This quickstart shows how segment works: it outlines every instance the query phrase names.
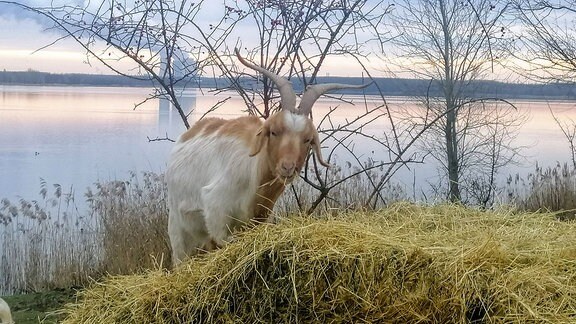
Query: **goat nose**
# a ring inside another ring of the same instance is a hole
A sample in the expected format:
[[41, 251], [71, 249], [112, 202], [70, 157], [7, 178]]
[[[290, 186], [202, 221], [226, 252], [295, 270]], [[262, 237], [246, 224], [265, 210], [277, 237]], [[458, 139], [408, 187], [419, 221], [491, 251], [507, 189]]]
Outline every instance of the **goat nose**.
[[283, 171], [288, 172], [293, 172], [295, 168], [295, 163], [293, 162], [284, 162], [283, 161], [282, 166]]

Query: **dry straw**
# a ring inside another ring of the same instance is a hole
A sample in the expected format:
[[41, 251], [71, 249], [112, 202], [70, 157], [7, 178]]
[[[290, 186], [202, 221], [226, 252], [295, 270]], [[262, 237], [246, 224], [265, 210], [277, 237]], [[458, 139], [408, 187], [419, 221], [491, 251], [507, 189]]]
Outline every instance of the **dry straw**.
[[407, 204], [398, 204], [379, 212], [351, 213], [313, 219], [302, 217], [284, 220], [275, 225], [260, 226], [237, 237], [236, 241], [223, 249], [192, 260], [173, 271], [152, 271], [143, 275], [111, 277], [79, 293], [78, 303], [66, 306], [67, 317], [64, 323], [325, 323], [335, 322], [356, 323], [442, 323], [543, 322], [564, 323], [576, 321], [576, 223], [557, 221], [552, 214], [515, 214], [509, 211], [497, 212], [483, 212], [450, 205], [424, 207]]

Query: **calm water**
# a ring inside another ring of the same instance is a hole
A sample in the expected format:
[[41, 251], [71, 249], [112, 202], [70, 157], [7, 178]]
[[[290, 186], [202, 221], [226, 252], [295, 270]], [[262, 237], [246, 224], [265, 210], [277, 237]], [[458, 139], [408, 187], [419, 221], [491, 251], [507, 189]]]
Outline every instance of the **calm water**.
[[[184, 129], [179, 118], [167, 105], [156, 100], [149, 101], [134, 109], [135, 104], [144, 100], [151, 90], [138, 88], [57, 87], [0, 86], [0, 198], [16, 199], [20, 197], [27, 199], [37, 199], [42, 177], [48, 184], [58, 183], [65, 187], [74, 187], [77, 197], [84, 193], [86, 187], [97, 181], [127, 178], [129, 171], [148, 171], [163, 172], [172, 143], [167, 141], [149, 142], [147, 138], [166, 137], [176, 138]], [[522, 166], [509, 169], [510, 173], [531, 171], [538, 160], [542, 165], [551, 165], [558, 161], [569, 161], [570, 157], [567, 142], [554, 122], [548, 109], [549, 104], [560, 117], [576, 119], [576, 102], [516, 101], [518, 108], [529, 111], [531, 118], [524, 126], [516, 140], [517, 144], [531, 146], [523, 152], [527, 157]], [[233, 94], [222, 94], [218, 96], [197, 91], [189, 91], [183, 95], [183, 102], [190, 109], [195, 109], [192, 119], [198, 118], [208, 107]], [[337, 124], [354, 117], [362, 108], [347, 105], [324, 98], [315, 106], [316, 121], [332, 106], [341, 105], [333, 116], [333, 123]], [[426, 182], [435, 177], [435, 169], [429, 165], [421, 166], [400, 172], [395, 180], [408, 185], [415, 174]], [[236, 107], [245, 107], [240, 99], [233, 96], [217, 114], [229, 117], [243, 113]], [[379, 155], [388, 156], [381, 147], [375, 149], [358, 141], [354, 146], [357, 152], [365, 157], [371, 156], [377, 159]], [[387, 131], [386, 124], [373, 124], [363, 130], [380, 136]], [[399, 107], [414, 104], [401, 98], [393, 98], [388, 103]], [[345, 154], [336, 152], [341, 158], [346, 159]]]

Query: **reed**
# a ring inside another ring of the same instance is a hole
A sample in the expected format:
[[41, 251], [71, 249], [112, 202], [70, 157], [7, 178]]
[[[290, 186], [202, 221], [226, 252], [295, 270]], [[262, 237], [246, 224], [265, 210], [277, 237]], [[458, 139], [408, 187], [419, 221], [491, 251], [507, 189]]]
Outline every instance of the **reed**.
[[321, 175], [321, 181], [316, 178], [312, 168], [308, 172], [311, 178], [318, 183], [322, 183], [324, 187], [319, 189], [308, 184], [302, 179], [293, 183], [277, 201], [275, 211], [278, 216], [284, 216], [309, 210], [313, 203], [321, 193], [322, 189], [330, 188], [328, 195], [316, 209], [314, 213], [337, 212], [356, 210], [377, 210], [395, 202], [408, 200], [408, 195], [402, 186], [391, 181], [387, 182], [378, 192], [378, 198], [375, 204], [368, 205], [366, 201], [379, 181], [384, 171], [384, 166], [376, 168], [374, 160], [367, 160], [362, 167], [355, 166], [350, 163], [335, 163]]
[[51, 187], [42, 180], [41, 182], [40, 199], [29, 201], [21, 199], [15, 204], [4, 198], [0, 203], [0, 226], [2, 253], [0, 261], [0, 288], [2, 294], [7, 294], [25, 291], [34, 291], [52, 289], [56, 287], [67, 287], [85, 284], [88, 275], [92, 275], [94, 270], [101, 261], [97, 237], [97, 233], [94, 223], [81, 216], [75, 207], [73, 190], [65, 192], [61, 186], [56, 184]]
[[139, 175], [131, 172], [129, 179], [124, 181], [100, 181], [85, 192], [85, 210], [77, 206], [74, 189], [66, 191], [58, 184], [51, 186], [41, 180], [40, 199], [29, 201], [21, 198], [16, 204], [4, 198], [0, 202], [0, 240], [2, 251], [0, 262], [0, 295], [85, 285], [91, 279], [97, 279], [106, 274], [126, 274], [153, 268], [160, 264], [169, 264], [164, 259], [169, 249], [166, 230], [167, 212], [165, 205], [166, 190], [162, 176], [151, 172], [145, 172]]
[[549, 211], [556, 212], [557, 217], [564, 220], [571, 220], [576, 219], [575, 215], [576, 209], [576, 170], [567, 163], [561, 164], [559, 163], [554, 166], [546, 168], [536, 165], [535, 171], [531, 173], [525, 178], [516, 175], [515, 177], [510, 176], [507, 181], [508, 200], [520, 210], [529, 211]]
[[90, 218], [96, 220], [101, 239], [102, 261], [98, 270], [103, 273], [114, 274], [121, 274], [132, 273], [152, 268], [159, 264], [170, 264], [170, 260], [165, 260], [169, 255], [169, 243], [167, 232], [166, 186], [162, 175], [150, 172], [144, 172], [139, 175], [131, 171], [129, 180], [123, 181], [111, 181], [95, 184], [95, 190], [89, 189], [85, 195], [89, 206]]

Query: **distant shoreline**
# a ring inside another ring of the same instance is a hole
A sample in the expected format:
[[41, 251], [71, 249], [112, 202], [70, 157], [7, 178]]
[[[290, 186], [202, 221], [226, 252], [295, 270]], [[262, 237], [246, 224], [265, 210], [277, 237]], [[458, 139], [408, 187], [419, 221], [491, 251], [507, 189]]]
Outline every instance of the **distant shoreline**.
[[[79, 74], [73, 73], [61, 74], [33, 71], [0, 71], [0, 86], [57, 86], [64, 87], [68, 86], [85, 87], [95, 86], [102, 87], [132, 87], [147, 88], [154, 87], [154, 83], [149, 80], [140, 80], [126, 76], [114, 75]], [[495, 81], [477, 80], [468, 89], [474, 89], [465, 94], [465, 97], [476, 98], [486, 98], [548, 100], [576, 100], [576, 85], [568, 83], [542, 84], [530, 84], [510, 83]], [[437, 83], [426, 80], [394, 78], [375, 78], [377, 86], [373, 84], [365, 89], [364, 93], [370, 95], [380, 95], [379, 88], [384, 96], [414, 97], [422, 97], [426, 95], [434, 97], [442, 96], [443, 92]], [[196, 79], [186, 80], [186, 88], [215, 88], [224, 89], [230, 85], [226, 79], [200, 77]], [[366, 82], [366, 78], [356, 77], [317, 77], [317, 83], [324, 83], [333, 82], [355, 84], [360, 84]], [[242, 83], [250, 87], [257, 87], [253, 80], [241, 79]], [[294, 80], [294, 87], [296, 92], [302, 92], [303, 86]]]

